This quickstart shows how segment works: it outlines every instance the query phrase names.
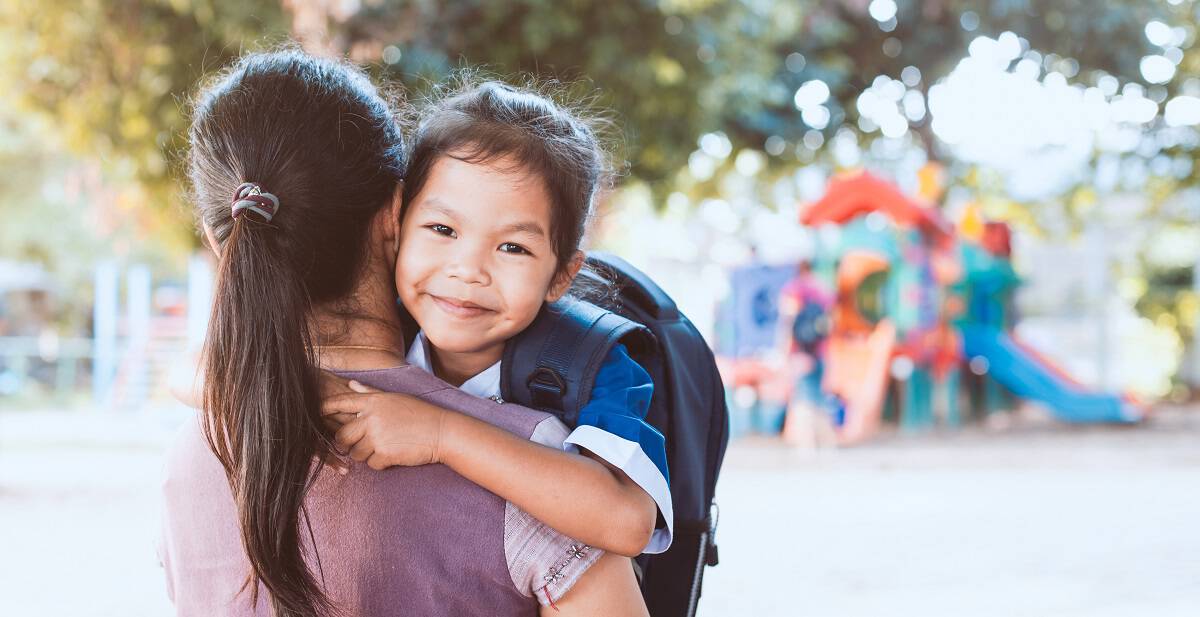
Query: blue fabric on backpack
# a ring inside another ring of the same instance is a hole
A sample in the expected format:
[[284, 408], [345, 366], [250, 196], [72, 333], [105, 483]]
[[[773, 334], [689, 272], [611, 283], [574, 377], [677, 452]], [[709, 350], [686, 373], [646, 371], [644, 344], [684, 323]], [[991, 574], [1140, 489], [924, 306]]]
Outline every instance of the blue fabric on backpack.
[[589, 401], [579, 412], [578, 424], [594, 426], [606, 432], [638, 444], [642, 450], [669, 483], [669, 475], [666, 457], [665, 437], [644, 419], [655, 387], [648, 372], [631, 358], [624, 345], [616, 344], [606, 356], [598, 372]]

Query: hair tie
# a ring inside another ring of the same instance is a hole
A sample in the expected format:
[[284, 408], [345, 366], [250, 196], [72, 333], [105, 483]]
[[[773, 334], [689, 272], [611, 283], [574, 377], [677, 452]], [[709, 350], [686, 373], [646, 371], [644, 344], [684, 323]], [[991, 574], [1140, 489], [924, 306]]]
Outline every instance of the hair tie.
[[250, 211], [262, 217], [266, 222], [270, 222], [279, 209], [280, 202], [275, 195], [263, 191], [259, 185], [251, 182], [247, 182], [240, 185], [234, 195], [232, 209], [232, 215], [235, 220], [245, 211]]

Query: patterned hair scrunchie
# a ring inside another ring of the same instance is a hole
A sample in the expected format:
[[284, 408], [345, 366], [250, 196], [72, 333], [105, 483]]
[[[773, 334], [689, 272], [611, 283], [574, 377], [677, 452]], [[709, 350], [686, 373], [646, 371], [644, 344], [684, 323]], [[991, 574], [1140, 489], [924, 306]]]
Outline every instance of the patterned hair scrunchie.
[[235, 220], [245, 211], [250, 211], [262, 217], [266, 222], [270, 222], [278, 211], [280, 203], [277, 197], [270, 193], [263, 191], [259, 185], [251, 182], [247, 182], [240, 185], [235, 193], [232, 208], [232, 215]]

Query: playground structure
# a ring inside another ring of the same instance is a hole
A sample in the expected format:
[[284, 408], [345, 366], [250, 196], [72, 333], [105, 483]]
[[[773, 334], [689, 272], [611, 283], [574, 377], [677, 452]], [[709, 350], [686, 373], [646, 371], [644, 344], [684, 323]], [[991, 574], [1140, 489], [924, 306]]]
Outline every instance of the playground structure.
[[[34, 331], [0, 332], [0, 403], [35, 401], [57, 405], [84, 402], [97, 409], [131, 410], [175, 400], [170, 390], [178, 379], [190, 383], [193, 359], [203, 340], [211, 301], [212, 267], [205, 255], [196, 255], [189, 261], [186, 289], [173, 280], [155, 282], [150, 266], [143, 264], [119, 264], [113, 261], [98, 262], [94, 269], [90, 330], [86, 336], [60, 336], [52, 325], [44, 324]], [[52, 283], [34, 285], [24, 280], [6, 288], [0, 278], [0, 309], [4, 300], [30, 294], [30, 289], [48, 297], [56, 292]], [[0, 325], [6, 312], [0, 310]]]
[[[957, 227], [944, 219], [938, 210], [902, 193], [899, 188], [864, 171], [832, 179], [823, 198], [804, 210], [800, 223], [820, 230], [811, 263], [814, 272], [836, 292], [836, 301], [828, 314], [830, 329], [824, 354], [823, 390], [836, 401], [835, 428], [838, 443], [853, 444], [869, 439], [889, 419], [904, 429], [921, 430], [935, 425], [956, 426], [971, 418], [980, 418], [1012, 405], [1014, 397], [1037, 402], [1064, 422], [1137, 422], [1145, 412], [1125, 397], [1091, 391], [1010, 334], [1012, 296], [1020, 281], [1011, 268], [1010, 232], [1005, 224], [983, 221], [972, 208]], [[760, 383], [770, 382], [769, 369], [747, 370], [739, 358], [731, 375], [734, 383], [750, 383], [744, 375], [753, 374]]]

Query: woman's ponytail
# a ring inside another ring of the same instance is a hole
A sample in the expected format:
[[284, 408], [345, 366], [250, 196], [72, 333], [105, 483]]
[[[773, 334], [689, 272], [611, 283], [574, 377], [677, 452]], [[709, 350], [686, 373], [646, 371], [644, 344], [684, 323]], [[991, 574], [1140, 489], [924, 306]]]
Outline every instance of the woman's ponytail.
[[319, 469], [318, 461], [333, 452], [330, 435], [321, 422], [317, 372], [313, 356], [313, 310], [344, 306], [366, 261], [370, 221], [391, 202], [405, 170], [404, 142], [392, 111], [362, 71], [345, 63], [290, 51], [247, 55], [199, 95], [189, 136], [189, 168], [199, 219], [219, 256], [214, 305], [205, 350], [205, 429], [211, 447], [223, 465], [236, 505], [245, 550], [253, 569], [248, 580], [256, 599], [261, 581], [275, 616], [325, 616], [336, 612], [320, 583], [320, 561], [304, 512], [305, 496]]
[[306, 564], [303, 546], [312, 546], [300, 534], [304, 497], [319, 467], [313, 464], [313, 457], [332, 448], [320, 422], [317, 374], [310, 357], [309, 300], [303, 283], [272, 247], [274, 229], [248, 215], [236, 222], [221, 251], [214, 306], [206, 340], [204, 405], [210, 444], [227, 473], [239, 515], [244, 545], [255, 575], [269, 591], [275, 616], [329, 614], [331, 607]]

